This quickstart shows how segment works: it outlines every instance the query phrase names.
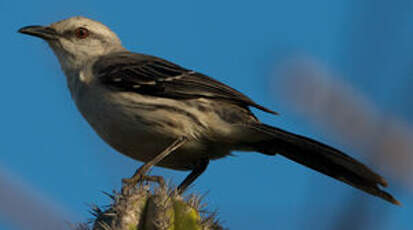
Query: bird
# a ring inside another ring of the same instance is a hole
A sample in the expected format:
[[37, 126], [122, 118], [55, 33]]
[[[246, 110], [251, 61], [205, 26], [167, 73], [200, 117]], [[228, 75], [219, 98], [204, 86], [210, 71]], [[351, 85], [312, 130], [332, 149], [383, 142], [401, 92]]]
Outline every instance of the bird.
[[305, 166], [393, 204], [401, 204], [392, 195], [381, 188], [387, 186], [386, 180], [361, 162], [339, 150], [307, 137], [289, 132], [262, 122], [253, 114], [251, 107], [274, 115], [278, 113], [259, 104], [237, 90], [206, 75], [158, 57], [129, 51], [123, 47], [118, 36], [101, 22], [81, 16], [76, 16], [44, 26], [28, 26], [20, 28], [17, 32], [41, 38], [46, 41], [55, 54], [66, 77], [68, 87], [77, 108], [89, 124], [104, 141], [120, 153], [143, 163], [130, 178], [123, 179], [123, 188], [131, 188], [144, 179], [160, 179], [148, 175], [148, 170], [155, 166], [190, 172], [177, 188], [178, 192], [184, 192], [207, 168], [210, 161], [220, 159], [230, 155], [233, 151], [254, 152], [271, 156], [280, 155]]

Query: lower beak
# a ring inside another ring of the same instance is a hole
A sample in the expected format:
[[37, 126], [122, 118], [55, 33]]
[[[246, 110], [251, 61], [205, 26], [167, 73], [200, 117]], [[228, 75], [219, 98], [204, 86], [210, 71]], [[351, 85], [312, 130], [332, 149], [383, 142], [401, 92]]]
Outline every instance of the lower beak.
[[21, 28], [17, 31], [20, 33], [27, 34], [33, 36], [39, 37], [46, 40], [50, 40], [57, 39], [58, 35], [56, 31], [52, 28], [45, 26], [28, 26]]

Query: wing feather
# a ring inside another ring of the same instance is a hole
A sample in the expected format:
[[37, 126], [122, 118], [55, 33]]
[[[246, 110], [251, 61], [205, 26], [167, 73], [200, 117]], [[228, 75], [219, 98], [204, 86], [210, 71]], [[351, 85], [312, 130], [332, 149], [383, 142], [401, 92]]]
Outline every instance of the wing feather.
[[110, 88], [116, 88], [116, 90], [127, 91], [143, 94], [177, 99], [208, 98], [223, 100], [246, 107], [251, 106], [273, 114], [277, 113], [257, 104], [245, 95], [234, 89], [224, 84], [205, 75], [184, 68], [168, 61], [152, 56], [141, 54], [126, 52], [119, 52], [102, 57], [96, 61], [93, 67], [94, 76], [97, 76], [100, 82]]

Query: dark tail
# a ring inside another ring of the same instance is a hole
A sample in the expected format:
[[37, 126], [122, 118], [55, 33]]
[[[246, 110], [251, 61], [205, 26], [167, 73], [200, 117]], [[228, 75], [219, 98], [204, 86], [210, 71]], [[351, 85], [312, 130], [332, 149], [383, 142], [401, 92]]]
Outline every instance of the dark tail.
[[256, 150], [264, 154], [271, 155], [279, 154], [289, 159], [341, 181], [375, 196], [377, 196], [394, 204], [399, 205], [401, 204], [388, 193], [380, 189], [379, 185], [386, 187], [387, 183], [382, 177], [371, 170], [363, 164], [338, 150], [316, 141], [308, 138], [284, 131], [280, 129], [263, 124], [257, 124], [252, 128], [262, 133], [269, 135], [271, 139], [253, 144]]

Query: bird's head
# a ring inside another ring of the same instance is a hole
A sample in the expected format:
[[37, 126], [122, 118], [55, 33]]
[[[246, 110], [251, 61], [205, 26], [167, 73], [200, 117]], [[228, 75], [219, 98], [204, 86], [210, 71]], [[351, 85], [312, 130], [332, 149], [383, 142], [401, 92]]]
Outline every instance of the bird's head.
[[47, 26], [28, 26], [18, 29], [20, 33], [26, 34], [38, 37], [48, 42], [48, 43], [55, 53], [65, 71], [78, 69], [94, 58], [114, 52], [124, 50], [119, 39], [115, 33], [111, 31], [108, 27], [99, 22], [83, 17], [77, 16], [60, 21]]

